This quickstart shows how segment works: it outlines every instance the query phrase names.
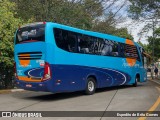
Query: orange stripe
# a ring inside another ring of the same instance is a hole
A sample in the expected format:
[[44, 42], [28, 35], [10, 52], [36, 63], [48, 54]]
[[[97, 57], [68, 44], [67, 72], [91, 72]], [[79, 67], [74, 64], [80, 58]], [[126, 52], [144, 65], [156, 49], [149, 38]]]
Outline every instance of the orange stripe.
[[126, 39], [126, 44], [133, 45], [134, 45], [134, 42], [128, 39]]
[[[27, 67], [29, 65], [30, 61], [31, 60], [18, 60], [20, 61], [20, 65], [24, 66], [22, 67]], [[30, 58], [30, 54], [24, 54], [21, 56], [29, 56]]]
[[30, 56], [30, 54], [19, 54], [21, 55], [17, 55], [20, 56]]
[[23, 81], [34, 82], [41, 82], [42, 79], [40, 80], [30, 78], [22, 76], [18, 76], [18, 79]]
[[130, 58], [126, 58], [126, 60], [129, 66], [134, 66], [136, 62], [136, 59]]

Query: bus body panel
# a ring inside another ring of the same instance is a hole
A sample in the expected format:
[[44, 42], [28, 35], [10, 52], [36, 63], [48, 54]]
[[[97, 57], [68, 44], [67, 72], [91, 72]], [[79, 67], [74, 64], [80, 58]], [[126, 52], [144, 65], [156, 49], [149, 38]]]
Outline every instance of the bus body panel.
[[[52, 23], [46, 23], [45, 42], [38, 42], [19, 44], [15, 45], [15, 61], [18, 62], [16, 66], [18, 71], [20, 69], [20, 65], [19, 60], [17, 54], [20, 52], [29, 52], [38, 51], [42, 52], [42, 56], [41, 60], [50, 64], [52, 76], [51, 80], [43, 81], [39, 81], [37, 82], [33, 81], [17, 80], [18, 86], [22, 88], [27, 90], [40, 91], [46, 91], [55, 93], [62, 92], [67, 92], [83, 90], [86, 88], [87, 80], [88, 76], [95, 76], [97, 84], [97, 88], [107, 87], [114, 86], [129, 84], [134, 84], [135, 80], [137, 74], [140, 74], [140, 82], [146, 81], [145, 76], [145, 70], [143, 67], [141, 55], [139, 62], [137, 59], [133, 66], [130, 66], [126, 58], [115, 57], [85, 54], [67, 52], [57, 47], [53, 33], [53, 28], [60, 28], [80, 33], [94, 36], [112, 40], [123, 43], [125, 43], [125, 39], [110, 35], [107, 35], [95, 32], [91, 32], [70, 27], [58, 24]], [[43, 75], [44, 66], [40, 66], [40, 63], [36, 64], [36, 60], [31, 60], [32, 69], [37, 68], [42, 68], [41, 75], [42, 79]], [[23, 71], [27, 71], [29, 66], [23, 69]], [[27, 86], [31, 85], [31, 87]]]
[[[45, 43], [43, 42], [35, 42], [33, 43], [25, 43], [16, 45], [14, 49], [15, 49], [15, 57], [17, 72], [18, 77], [22, 78], [23, 77], [28, 77], [37, 78], [37, 80], [41, 78], [42, 78], [43, 74], [44, 65], [46, 52], [45, 48]], [[35, 47], [32, 47], [33, 46]]]

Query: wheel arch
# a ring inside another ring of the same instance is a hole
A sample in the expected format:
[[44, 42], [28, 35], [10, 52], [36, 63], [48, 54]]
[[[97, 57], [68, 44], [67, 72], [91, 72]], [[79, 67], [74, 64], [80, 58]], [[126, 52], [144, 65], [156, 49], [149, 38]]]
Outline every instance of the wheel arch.
[[136, 73], [136, 74], [135, 78], [139, 78], [138, 81], [139, 83], [141, 78], [141, 77], [139, 73]]
[[95, 75], [91, 74], [87, 76], [86, 80], [91, 77], [92, 78], [95, 80], [96, 84], [96, 89], [98, 87], [98, 83], [97, 78]]

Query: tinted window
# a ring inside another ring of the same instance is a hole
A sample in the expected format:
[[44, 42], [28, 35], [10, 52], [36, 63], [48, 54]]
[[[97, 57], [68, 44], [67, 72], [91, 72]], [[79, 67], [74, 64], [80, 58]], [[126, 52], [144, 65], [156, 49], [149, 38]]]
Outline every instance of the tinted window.
[[19, 29], [18, 29], [16, 37], [16, 44], [24, 42], [30, 42], [41, 41], [45, 41], [45, 24], [32, 24], [34, 25], [29, 25], [21, 28]]
[[94, 53], [98, 55], [102, 55], [102, 52], [105, 45], [105, 41], [103, 39], [94, 37], [93, 39], [94, 41], [93, 50], [94, 48]]
[[85, 35], [79, 35], [78, 38], [78, 48], [80, 53], [91, 54], [101, 55], [102, 50], [104, 46], [104, 42], [103, 39], [98, 38]]
[[93, 52], [91, 48], [92, 44], [92, 40], [91, 37], [82, 35], [81, 33], [79, 36], [78, 34], [78, 51], [81, 53], [88, 54], [92, 54]]
[[125, 49], [124, 53], [125, 57], [134, 58], [138, 59], [139, 57], [138, 58], [138, 53], [137, 49], [135, 45], [131, 45], [127, 44], [125, 45]]
[[68, 41], [67, 39], [68, 43], [68, 48], [70, 52], [77, 52], [77, 47], [76, 42], [77, 44], [77, 38], [76, 33], [72, 32], [69, 32], [68, 30]]
[[102, 51], [102, 53], [100, 54], [107, 56], [119, 56], [119, 43], [114, 41], [108, 40], [104, 40], [104, 45]]
[[69, 52], [77, 52], [77, 45], [76, 47], [77, 39], [76, 34], [72, 32], [56, 28], [54, 30], [54, 35], [56, 43], [56, 45], [60, 48]]
[[125, 57], [124, 50], [125, 52], [125, 45], [127, 45], [123, 43], [119, 43], [119, 54], [121, 57]]
[[64, 50], [69, 52], [73, 52], [85, 54], [99, 55], [106, 56], [123, 57], [131, 58], [135, 58], [139, 60], [139, 56], [138, 54], [137, 47], [136, 46], [127, 44], [114, 41], [100, 38], [95, 37], [82, 34], [69, 31], [60, 29], [58, 28], [54, 28], [54, 34], [56, 43], [58, 47]]

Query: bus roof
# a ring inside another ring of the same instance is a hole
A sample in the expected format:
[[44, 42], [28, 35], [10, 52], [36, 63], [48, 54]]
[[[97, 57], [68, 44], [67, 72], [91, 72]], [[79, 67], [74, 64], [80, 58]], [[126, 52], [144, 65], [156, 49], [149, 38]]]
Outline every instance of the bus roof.
[[[61, 24], [50, 22], [45, 22], [49, 25], [53, 25], [55, 27], [61, 28], [72, 31], [84, 34], [89, 35], [96, 37], [103, 38], [116, 41], [119, 42], [126, 43], [126, 38], [122, 38], [117, 36], [111, 35], [105, 33], [101, 33], [92, 31], [85, 30], [73, 27]], [[135, 44], [139, 46], [136, 42], [133, 41]]]

